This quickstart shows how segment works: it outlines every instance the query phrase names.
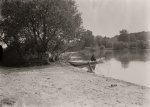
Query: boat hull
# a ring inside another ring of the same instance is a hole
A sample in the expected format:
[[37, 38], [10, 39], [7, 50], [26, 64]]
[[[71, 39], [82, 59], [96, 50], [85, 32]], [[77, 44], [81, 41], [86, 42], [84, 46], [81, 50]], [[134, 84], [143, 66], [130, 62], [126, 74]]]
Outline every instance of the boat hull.
[[92, 64], [102, 63], [104, 61], [101, 59], [96, 60], [98, 61], [81, 61], [83, 60], [79, 61], [69, 61], [70, 64], [74, 66], [82, 66]]
[[73, 61], [69, 61], [70, 64], [74, 66], [81, 66], [91, 64], [97, 64], [97, 61], [90, 61], [84, 62], [86, 61], [82, 62], [80, 62], [76, 61], [78, 62]]

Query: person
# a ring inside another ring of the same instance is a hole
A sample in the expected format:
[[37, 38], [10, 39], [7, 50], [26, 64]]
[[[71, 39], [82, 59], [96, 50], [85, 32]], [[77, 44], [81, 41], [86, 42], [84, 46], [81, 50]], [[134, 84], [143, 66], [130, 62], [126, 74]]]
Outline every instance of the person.
[[[96, 65], [97, 64], [91, 64], [89, 61], [88, 66], [89, 64], [89, 68], [88, 72], [93, 73], [94, 73], [94, 72]], [[96, 59], [94, 55], [94, 53], [91, 57], [91, 61], [96, 61]]]
[[96, 61], [96, 59], [94, 55], [94, 53], [91, 57], [91, 61]]

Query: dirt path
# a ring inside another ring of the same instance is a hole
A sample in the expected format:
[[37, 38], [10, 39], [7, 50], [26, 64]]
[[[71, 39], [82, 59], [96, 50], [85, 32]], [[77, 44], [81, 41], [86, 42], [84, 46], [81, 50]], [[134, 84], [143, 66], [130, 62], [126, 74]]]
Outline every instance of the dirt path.
[[73, 67], [63, 66], [46, 66], [44, 67], [40, 67], [24, 68], [1, 70], [0, 75], [0, 99], [1, 103], [0, 107], [150, 107], [148, 104], [150, 101], [149, 97], [150, 89], [129, 83], [118, 80], [103, 77], [88, 73], [82, 72], [82, 70]]

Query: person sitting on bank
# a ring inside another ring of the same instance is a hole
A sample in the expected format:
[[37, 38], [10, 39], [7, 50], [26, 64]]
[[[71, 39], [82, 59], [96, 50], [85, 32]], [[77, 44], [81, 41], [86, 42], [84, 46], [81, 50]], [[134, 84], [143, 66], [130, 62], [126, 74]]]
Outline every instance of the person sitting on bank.
[[94, 55], [94, 53], [91, 57], [91, 61], [96, 61], [96, 59]]

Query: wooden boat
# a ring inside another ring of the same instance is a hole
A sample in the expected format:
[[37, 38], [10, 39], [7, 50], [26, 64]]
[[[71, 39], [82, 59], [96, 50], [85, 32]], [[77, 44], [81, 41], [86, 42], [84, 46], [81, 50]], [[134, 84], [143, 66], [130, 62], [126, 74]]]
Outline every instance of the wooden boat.
[[80, 66], [92, 64], [102, 63], [103, 62], [103, 58], [99, 58], [101, 59], [97, 59], [97, 61], [89, 61], [79, 60], [69, 61], [70, 64], [74, 66]]

